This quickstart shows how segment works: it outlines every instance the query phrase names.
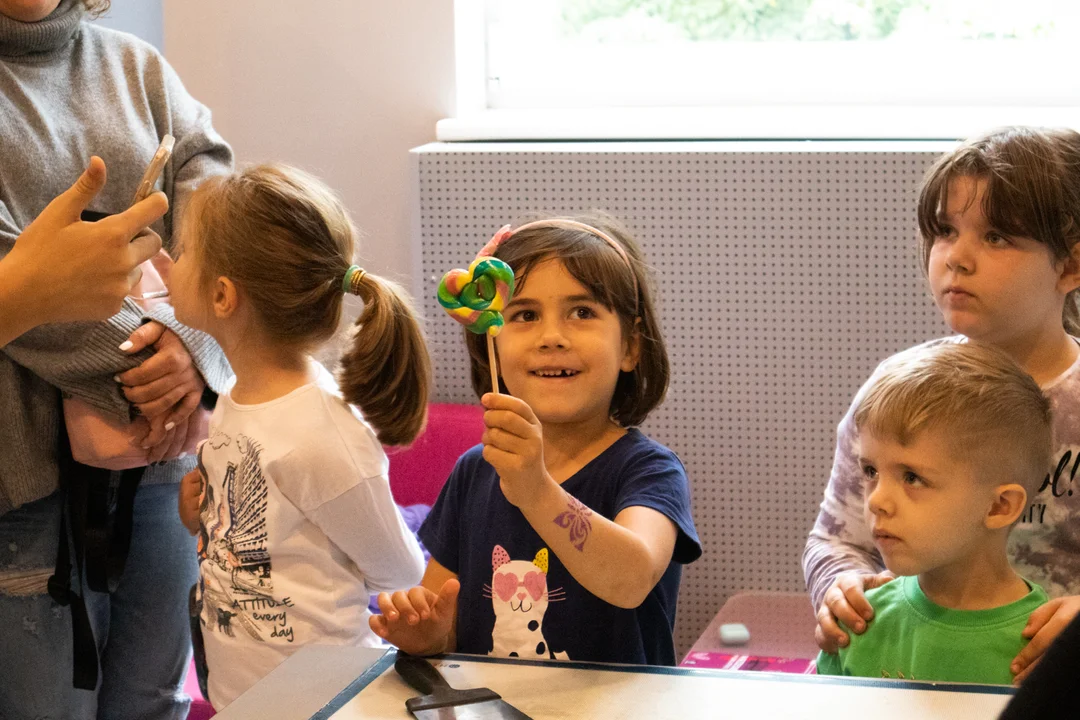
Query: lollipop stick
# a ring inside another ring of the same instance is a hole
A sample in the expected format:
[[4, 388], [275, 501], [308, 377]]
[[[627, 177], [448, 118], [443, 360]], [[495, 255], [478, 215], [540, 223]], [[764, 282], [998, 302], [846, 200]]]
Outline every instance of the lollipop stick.
[[492, 385], [492, 393], [499, 394], [498, 372], [497, 371], [496, 358], [493, 335], [487, 334], [487, 341], [488, 354]]

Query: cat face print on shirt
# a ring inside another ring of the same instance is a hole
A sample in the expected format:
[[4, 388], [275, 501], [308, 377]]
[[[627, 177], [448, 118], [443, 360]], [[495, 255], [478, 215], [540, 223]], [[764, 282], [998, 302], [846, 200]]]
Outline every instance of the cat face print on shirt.
[[540, 549], [532, 561], [512, 560], [502, 545], [495, 545], [492, 556], [493, 575], [491, 584], [484, 587], [484, 596], [492, 599], [495, 621], [492, 636], [493, 646], [489, 656], [537, 659], [569, 659], [566, 653], [554, 651], [544, 637], [542, 627], [549, 604], [565, 600], [562, 588], [549, 590], [547, 582], [548, 552], [546, 548]]

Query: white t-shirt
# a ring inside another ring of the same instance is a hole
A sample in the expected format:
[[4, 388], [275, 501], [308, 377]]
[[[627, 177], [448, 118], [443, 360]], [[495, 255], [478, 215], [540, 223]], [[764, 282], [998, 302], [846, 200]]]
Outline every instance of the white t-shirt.
[[204, 479], [199, 541], [200, 575], [197, 598], [207, 662], [209, 698], [216, 709], [222, 709], [305, 643], [375, 646], [382, 642], [368, 628], [368, 595], [417, 585], [423, 573], [422, 551], [399, 514], [388, 485], [388, 460], [377, 438], [360, 414], [342, 399], [331, 374], [321, 367], [318, 380], [271, 402], [239, 406], [227, 395], [221, 396], [211, 419], [209, 437], [199, 448], [199, 467]]

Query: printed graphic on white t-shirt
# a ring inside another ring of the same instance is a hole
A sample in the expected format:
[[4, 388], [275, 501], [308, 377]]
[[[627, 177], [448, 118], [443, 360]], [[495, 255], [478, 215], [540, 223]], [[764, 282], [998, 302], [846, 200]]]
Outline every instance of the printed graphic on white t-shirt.
[[228, 458], [224, 477], [219, 486], [209, 480], [203, 466], [201, 447], [199, 467], [203, 475], [204, 492], [201, 502], [201, 525], [198, 547], [200, 562], [203, 566], [198, 597], [201, 622], [205, 632], [221, 632], [233, 638], [240, 631], [258, 642], [277, 637], [293, 642], [293, 629], [288, 619], [289, 599], [275, 600], [273, 596], [272, 563], [268, 548], [267, 525], [267, 484], [261, 468], [259, 444], [241, 433], [234, 439], [216, 429], [207, 442], [211, 447]]

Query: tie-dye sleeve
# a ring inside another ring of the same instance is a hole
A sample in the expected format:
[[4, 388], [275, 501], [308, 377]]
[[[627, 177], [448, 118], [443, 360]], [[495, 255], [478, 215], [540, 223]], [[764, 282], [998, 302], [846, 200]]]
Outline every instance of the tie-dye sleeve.
[[833, 467], [816, 522], [805, 547], [802, 560], [806, 584], [815, 608], [819, 607], [825, 592], [840, 573], [851, 570], [862, 570], [875, 573], [883, 570], [881, 559], [872, 542], [872, 537], [864, 516], [864, 496], [862, 472], [858, 460], [857, 436], [853, 416], [855, 407], [869, 382], [857, 395], [850, 408], [838, 426], [838, 437]]

